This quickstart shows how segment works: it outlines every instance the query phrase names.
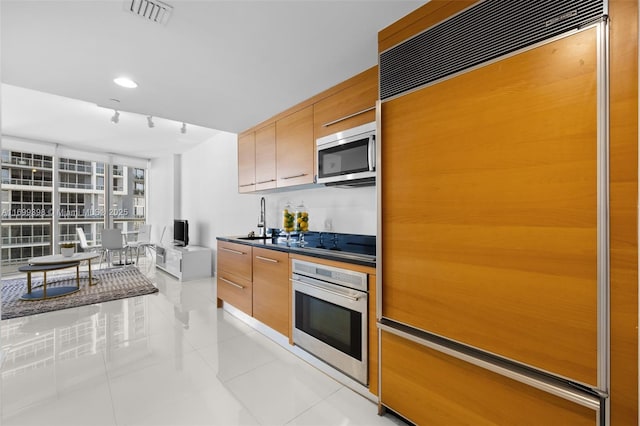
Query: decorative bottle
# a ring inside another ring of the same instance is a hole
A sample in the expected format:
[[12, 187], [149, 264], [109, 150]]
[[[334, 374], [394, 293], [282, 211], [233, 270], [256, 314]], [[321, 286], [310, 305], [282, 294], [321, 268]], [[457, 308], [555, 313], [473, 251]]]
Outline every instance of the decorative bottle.
[[288, 201], [283, 208], [283, 224], [282, 222], [283, 229], [287, 236], [287, 239], [289, 239], [290, 235], [295, 229], [295, 216], [290, 204]]

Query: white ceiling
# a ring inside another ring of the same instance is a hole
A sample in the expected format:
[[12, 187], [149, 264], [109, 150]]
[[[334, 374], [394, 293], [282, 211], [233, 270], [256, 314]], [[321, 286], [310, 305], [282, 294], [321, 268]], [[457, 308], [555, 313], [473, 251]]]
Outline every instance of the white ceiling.
[[[237, 133], [372, 66], [377, 63], [377, 32], [421, 5], [426, 1], [380, 0], [270, 1], [166, 0], [174, 9], [166, 25], [154, 23], [125, 11], [123, 0], [0, 0], [0, 41], [2, 92], [2, 134], [54, 142], [81, 148], [152, 158], [184, 150], [215, 135], [215, 129]], [[128, 75], [140, 84], [136, 90], [117, 87], [112, 80], [119, 75]], [[113, 111], [116, 107], [122, 112], [118, 126], [108, 123]], [[156, 127], [147, 128], [146, 115], [167, 119], [154, 119]], [[188, 132], [183, 135], [179, 131], [182, 122], [188, 123]]]

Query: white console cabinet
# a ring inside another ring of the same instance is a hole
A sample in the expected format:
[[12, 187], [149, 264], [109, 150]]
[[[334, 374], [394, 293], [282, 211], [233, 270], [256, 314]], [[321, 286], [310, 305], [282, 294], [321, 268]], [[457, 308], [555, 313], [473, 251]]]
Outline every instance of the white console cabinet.
[[156, 246], [156, 267], [172, 275], [181, 280], [185, 281], [200, 278], [210, 277], [212, 268], [212, 250], [206, 247], [196, 246], [178, 247], [180, 246]]

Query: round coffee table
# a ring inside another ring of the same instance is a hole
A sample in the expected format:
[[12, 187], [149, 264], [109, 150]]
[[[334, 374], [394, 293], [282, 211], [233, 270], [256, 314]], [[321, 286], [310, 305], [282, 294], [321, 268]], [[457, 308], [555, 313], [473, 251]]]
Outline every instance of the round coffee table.
[[77, 261], [78, 262], [87, 261], [88, 267], [88, 278], [90, 286], [95, 285], [92, 275], [91, 260], [101, 257], [99, 253], [91, 252], [83, 252], [81, 253], [75, 253], [71, 256], [67, 257], [60, 254], [36, 257], [28, 259], [28, 264], [33, 265], [38, 265], [57, 264]]

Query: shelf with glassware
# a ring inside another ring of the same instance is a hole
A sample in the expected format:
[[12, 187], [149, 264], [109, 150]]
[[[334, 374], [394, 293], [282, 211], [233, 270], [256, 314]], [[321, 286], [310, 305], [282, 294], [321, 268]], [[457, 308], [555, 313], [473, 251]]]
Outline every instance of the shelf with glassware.
[[156, 246], [156, 267], [161, 270], [170, 274], [183, 281], [209, 277], [212, 275], [212, 250], [206, 247], [189, 245], [185, 247], [169, 245]]

